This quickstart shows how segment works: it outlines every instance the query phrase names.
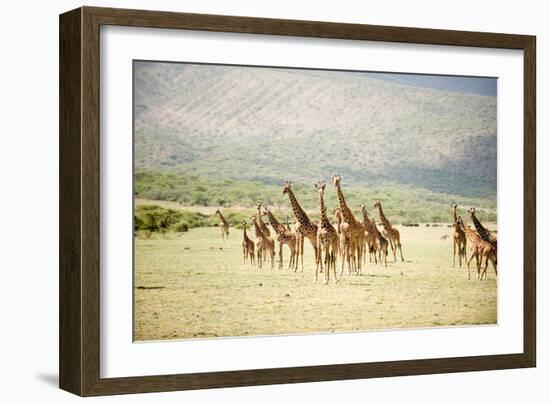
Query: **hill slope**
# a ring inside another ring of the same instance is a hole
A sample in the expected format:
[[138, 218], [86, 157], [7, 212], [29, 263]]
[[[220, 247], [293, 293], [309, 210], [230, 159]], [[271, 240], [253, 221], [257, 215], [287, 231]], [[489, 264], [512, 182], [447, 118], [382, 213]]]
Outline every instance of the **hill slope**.
[[187, 64], [136, 62], [134, 71], [135, 133], [135, 169], [159, 169], [183, 173], [257, 181], [267, 184], [278, 184], [284, 179], [308, 183], [340, 172], [348, 185], [365, 186], [390, 182], [408, 184], [450, 194], [481, 197], [496, 195], [496, 97], [441, 91], [379, 80], [362, 73], [352, 73], [222, 66], [200, 66]]

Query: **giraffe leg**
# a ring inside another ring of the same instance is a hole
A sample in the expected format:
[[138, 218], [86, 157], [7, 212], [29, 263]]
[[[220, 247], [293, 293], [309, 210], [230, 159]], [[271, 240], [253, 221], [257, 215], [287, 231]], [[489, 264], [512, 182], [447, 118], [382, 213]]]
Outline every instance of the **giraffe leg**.
[[345, 253], [345, 245], [341, 238], [339, 241], [341, 246], [340, 250], [341, 262], [340, 276], [342, 276], [344, 271], [344, 267], [346, 258]]
[[[310, 234], [307, 237], [311, 245], [314, 250], [314, 254], [316, 263], [322, 257], [322, 253], [320, 249], [321, 247], [317, 242], [317, 237], [315, 234], [314, 236]], [[323, 273], [324, 268], [321, 265], [320, 272], [321, 273]]]
[[348, 244], [346, 246], [346, 259], [348, 262], [348, 274], [351, 274], [353, 261], [353, 257], [351, 256], [351, 252], [352, 252], [350, 243], [348, 241]]
[[293, 266], [295, 272], [297, 269], [298, 259], [297, 242], [295, 241], [293, 245], [294, 245], [293, 252], [294, 257], [293, 258], [293, 263], [292, 268]]
[[388, 237], [388, 239], [392, 252], [392, 253], [394, 257], [394, 262], [396, 262], [397, 261], [396, 256], [396, 252], [395, 248], [394, 239], [392, 237]]
[[302, 244], [300, 245], [301, 251], [301, 272], [305, 271], [304, 270], [304, 242], [305, 240], [303, 235], [302, 235], [300, 243]]
[[281, 242], [279, 242], [279, 269], [281, 270], [283, 267], [283, 243]]
[[[470, 264], [475, 255], [475, 252], [473, 251], [471, 256], [469, 260], [467, 261], [468, 275], [468, 281], [471, 277], [470, 270]], [[477, 260], [477, 257], [476, 258]]]
[[338, 251], [338, 239], [335, 239], [332, 243], [332, 270], [334, 270], [334, 283], [335, 285], [338, 281], [338, 279], [336, 276], [336, 255]]
[[483, 270], [482, 279], [486, 279], [487, 277], [487, 269], [489, 260], [489, 256], [486, 256], [485, 259], [485, 264]]
[[[320, 265], [322, 268], [322, 264], [321, 259], [316, 259], [316, 267], [315, 274], [313, 282], [316, 283], [318, 275]], [[320, 248], [317, 248], [317, 250], [320, 250]]]
[[358, 242], [357, 246], [358, 262], [358, 268], [356, 274], [358, 276], [361, 274], [363, 257], [364, 247], [364, 241], [360, 241], [362, 242]]
[[[456, 241], [453, 241], [453, 260], [452, 267], [455, 268], [455, 260], [457, 245]], [[460, 258], [460, 251], [459, 253], [459, 260]]]
[[295, 273], [298, 269], [300, 260], [301, 253], [300, 242], [301, 236], [298, 232], [297, 237], [296, 244], [297, 254], [295, 270]]
[[299, 255], [298, 248], [298, 239], [297, 237], [294, 243], [294, 251], [295, 249], [294, 255], [294, 259], [293, 263], [294, 267], [294, 271], [296, 272], [298, 265], [298, 259]]
[[[328, 270], [329, 272], [328, 263], [328, 249], [326, 244], [322, 244], [319, 248], [320, 253], [318, 254], [322, 255], [323, 261], [325, 267], [325, 271], [323, 274], [324, 279], [323, 284], [326, 285], [328, 284]], [[322, 268], [323, 264], [321, 264]]]

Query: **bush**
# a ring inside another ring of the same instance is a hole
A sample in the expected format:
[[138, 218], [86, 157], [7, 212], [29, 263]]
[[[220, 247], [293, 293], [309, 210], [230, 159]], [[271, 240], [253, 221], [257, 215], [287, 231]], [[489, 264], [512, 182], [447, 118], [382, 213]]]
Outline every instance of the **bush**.
[[179, 222], [173, 225], [172, 225], [170, 229], [176, 232], [186, 232], [189, 230], [189, 226], [184, 220], [180, 220]]

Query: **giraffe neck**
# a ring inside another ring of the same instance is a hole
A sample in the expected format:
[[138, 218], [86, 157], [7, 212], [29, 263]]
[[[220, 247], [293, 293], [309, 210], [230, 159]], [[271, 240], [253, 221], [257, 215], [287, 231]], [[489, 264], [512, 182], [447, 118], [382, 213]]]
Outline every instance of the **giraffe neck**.
[[383, 212], [382, 206], [380, 205], [378, 205], [379, 212], [380, 216], [380, 218], [382, 222], [386, 227], [391, 228], [391, 223], [387, 219]]
[[248, 240], [249, 239], [247, 235], [246, 225], [244, 225], [243, 228], [243, 238], [244, 240]]
[[270, 224], [279, 235], [285, 232], [285, 227], [279, 223], [271, 211], [267, 210], [267, 214]]
[[223, 216], [221, 212], [217, 212], [221, 221], [223, 224], [227, 224], [227, 222], [225, 218]]
[[338, 210], [335, 215], [335, 217], [337, 225], [337, 230], [339, 234], [341, 230], [341, 224], [342, 218], [341, 220], [341, 215]]
[[373, 220], [371, 224], [371, 226], [372, 230], [375, 235], [375, 236], [380, 237], [381, 235], [378, 229], [376, 222]]
[[258, 211], [258, 224], [260, 228], [264, 231], [268, 233], [269, 230], [264, 222], [259, 208]]
[[480, 237], [484, 240], [489, 242], [490, 241], [489, 236], [485, 228], [484, 227], [479, 221], [475, 215], [476, 214], [472, 214], [471, 216], [475, 227]]
[[330, 224], [326, 216], [326, 214], [324, 202], [324, 198], [322, 193], [320, 191], [319, 195], [320, 207], [320, 222], [321, 226], [326, 227]]
[[340, 184], [338, 183], [337, 187], [337, 191], [340, 207], [343, 215], [343, 219], [349, 223], [354, 221], [354, 217], [345, 200]]
[[369, 218], [368, 215], [367, 210], [365, 209], [363, 210], [364, 224], [367, 229], [373, 228], [372, 227], [372, 223]]
[[453, 207], [453, 222], [456, 223], [457, 221], [456, 207]]
[[265, 234], [264, 234], [256, 221], [253, 221], [254, 229], [255, 229], [255, 233], [256, 237], [262, 239], [262, 241], [265, 237]]
[[294, 214], [299, 223], [303, 225], [309, 223], [310, 221], [307, 215], [301, 207], [295, 197], [293, 192], [290, 188], [288, 192], [288, 193], [291, 204], [293, 211]]

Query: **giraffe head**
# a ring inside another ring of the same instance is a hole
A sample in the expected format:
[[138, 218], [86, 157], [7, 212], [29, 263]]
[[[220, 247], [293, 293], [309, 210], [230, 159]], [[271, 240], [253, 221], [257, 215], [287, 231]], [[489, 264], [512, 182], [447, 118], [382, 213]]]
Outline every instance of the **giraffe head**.
[[473, 218], [475, 216], [476, 210], [476, 209], [472, 207], [472, 209], [471, 207], [468, 211], [471, 217]]
[[364, 203], [360, 205], [360, 209], [364, 214], [366, 211], [366, 206]]
[[259, 201], [259, 199], [256, 203], [256, 207], [259, 213], [261, 211], [262, 201]]
[[219, 208], [215, 211], [215, 214], [221, 214], [221, 212]]
[[379, 208], [379, 207], [381, 208], [382, 207], [380, 199], [376, 199], [375, 201], [374, 208]]
[[254, 215], [250, 217], [251, 220], [254, 225], [257, 221], [256, 216]]
[[244, 221], [241, 221], [241, 224], [244, 229], [246, 229], [247, 225], [247, 224], [246, 220], [242, 220]]
[[458, 207], [456, 203], [451, 203], [450, 206], [452, 209], [456, 211], [457, 207]]
[[261, 211], [261, 215], [263, 216], [267, 216], [269, 211], [267, 207], [264, 207], [264, 211]]
[[319, 194], [323, 195], [326, 185], [323, 181], [320, 181], [316, 183], [315, 186], [319, 193]]
[[289, 181], [285, 181], [283, 184], [283, 194], [286, 194], [290, 192], [291, 188], [291, 182]]
[[334, 187], [339, 187], [342, 179], [342, 176], [338, 174], [334, 175], [333, 175], [332, 179]]

